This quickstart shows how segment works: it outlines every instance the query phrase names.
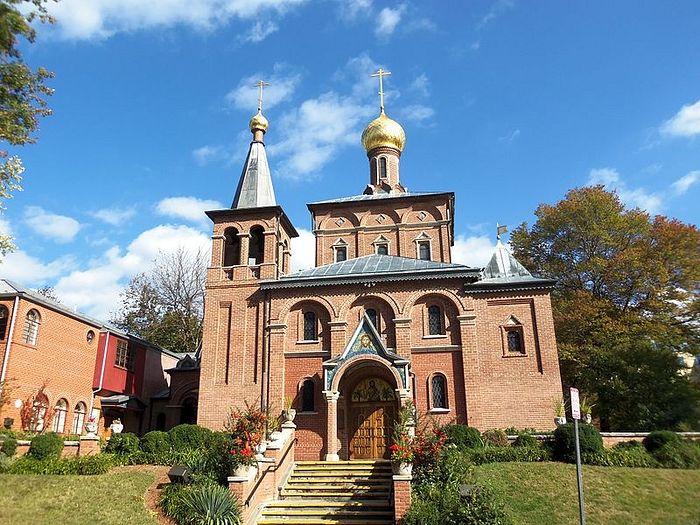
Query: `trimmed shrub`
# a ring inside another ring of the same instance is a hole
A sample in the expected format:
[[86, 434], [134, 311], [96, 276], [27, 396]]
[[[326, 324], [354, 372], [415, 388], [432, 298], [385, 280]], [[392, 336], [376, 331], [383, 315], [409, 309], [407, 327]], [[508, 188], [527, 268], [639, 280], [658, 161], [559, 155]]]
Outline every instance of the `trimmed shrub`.
[[164, 487], [161, 495], [159, 504], [165, 515], [169, 517], [179, 524], [185, 523], [186, 515], [183, 503], [184, 497], [190, 486], [177, 483], [170, 483]]
[[6, 457], [11, 457], [15, 454], [17, 446], [17, 440], [12, 437], [6, 436], [2, 442], [2, 452]]
[[487, 447], [483, 449], [476, 449], [469, 451], [468, 456], [472, 463], [478, 465], [487, 463], [502, 462], [532, 462], [549, 461], [552, 459], [551, 452], [547, 449], [543, 447]]
[[653, 452], [653, 456], [660, 464], [663, 468], [682, 469], [696, 469], [700, 468], [700, 445], [689, 441], [675, 440], [671, 440]]
[[133, 454], [139, 451], [139, 437], [132, 433], [119, 433], [111, 436], [104, 449], [105, 452], [126, 456]]
[[460, 424], [447, 424], [442, 429], [447, 435], [447, 444], [453, 444], [458, 447], [463, 448], [482, 448], [484, 444], [481, 438], [480, 432], [475, 428]]
[[[568, 423], [559, 427], [554, 431], [553, 454], [555, 459], [562, 461], [574, 462], [576, 457], [575, 448], [575, 433], [574, 424]], [[581, 454], [596, 453], [600, 452], [604, 449], [602, 438], [598, 430], [591, 425], [583, 424], [579, 426], [579, 438]]]
[[169, 434], [167, 432], [159, 431], [152, 431], [145, 434], [140, 441], [140, 448], [143, 452], [152, 454], [165, 453], [169, 453], [172, 447]]
[[48, 433], [39, 435], [33, 438], [28, 453], [29, 457], [39, 460], [50, 458], [59, 458], [64, 447], [64, 442], [62, 438], [52, 431]]
[[17, 459], [10, 464], [6, 472], [12, 474], [66, 475], [92, 475], [103, 474], [107, 472], [116, 464], [114, 456], [107, 454], [96, 455], [73, 458], [60, 459], [55, 457], [51, 457], [41, 460], [26, 456]]
[[540, 446], [539, 442], [533, 435], [527, 432], [523, 432], [518, 434], [512, 446], [519, 447], [523, 447], [536, 448]]
[[509, 443], [506, 432], [500, 429], [491, 429], [482, 433], [482, 438], [485, 446], [498, 447], [505, 447], [509, 446]]
[[644, 438], [643, 443], [646, 449], [651, 453], [655, 452], [656, 450], [669, 443], [682, 441], [682, 437], [672, 431], [664, 430], [659, 431], [652, 431]]
[[639, 449], [645, 447], [641, 441], [630, 440], [626, 441], [620, 442], [614, 445], [611, 449], [620, 450]]
[[659, 466], [658, 462], [648, 453], [642, 445], [635, 447], [604, 449], [602, 451], [594, 453], [586, 453], [582, 455], [582, 462], [590, 465], [619, 467], [646, 468], [653, 468]]
[[182, 424], [172, 428], [168, 431], [173, 451], [179, 452], [181, 451], [207, 447], [211, 439], [212, 431], [206, 428], [196, 425]]

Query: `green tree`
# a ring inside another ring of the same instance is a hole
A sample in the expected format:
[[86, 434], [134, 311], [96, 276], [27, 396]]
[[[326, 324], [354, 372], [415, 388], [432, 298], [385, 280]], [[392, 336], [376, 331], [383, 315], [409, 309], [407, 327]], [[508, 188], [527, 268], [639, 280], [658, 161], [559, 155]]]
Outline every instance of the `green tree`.
[[699, 424], [697, 387], [680, 374], [677, 351], [697, 354], [700, 350], [700, 233], [697, 227], [661, 216], [653, 218], [638, 209], [626, 209], [615, 193], [607, 192], [600, 186], [571, 189], [562, 201], [553, 206], [542, 203], [536, 211], [537, 220], [531, 229], [524, 223], [513, 232], [511, 240], [516, 257], [536, 273], [559, 280], [552, 297], [563, 381], [566, 386], [576, 386], [596, 398], [596, 413], [603, 429], [636, 430]]
[[[37, 20], [50, 23], [53, 21], [46, 11], [46, 0], [0, 0], [0, 141], [15, 146], [36, 142], [34, 132], [38, 129], [39, 117], [48, 116], [51, 112], [45, 99], [54, 92], [44, 82], [54, 75], [44, 68], [40, 67], [35, 71], [24, 62], [19, 46], [22, 39], [30, 43], [35, 42], [36, 30], [31, 24]], [[4, 148], [0, 149], [0, 201], [11, 197], [13, 191], [20, 190], [21, 174], [25, 171], [18, 156], [10, 156]], [[0, 234], [0, 254], [4, 255], [14, 247], [9, 236]]]

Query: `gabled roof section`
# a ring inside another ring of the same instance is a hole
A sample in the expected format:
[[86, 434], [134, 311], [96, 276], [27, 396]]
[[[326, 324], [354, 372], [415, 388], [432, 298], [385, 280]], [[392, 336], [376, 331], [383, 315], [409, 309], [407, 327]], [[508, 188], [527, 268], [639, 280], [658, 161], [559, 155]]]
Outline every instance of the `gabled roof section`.
[[364, 194], [334, 199], [314, 202], [307, 205], [310, 208], [317, 205], [358, 202], [382, 200], [385, 199], [400, 199], [442, 195], [453, 196], [453, 192], [408, 192], [398, 193], [378, 192], [380, 193], [368, 194]]
[[250, 146], [232, 205], [231, 209], [267, 207], [270, 206], [276, 206], [276, 203], [269, 165], [267, 159], [264, 143], [259, 141], [252, 141]]
[[474, 280], [478, 278], [480, 270], [463, 265], [424, 260], [386, 255], [374, 255], [360, 257], [313, 268], [282, 276], [279, 280], [261, 282], [261, 289], [287, 288], [363, 282], [455, 278], [466, 278]]

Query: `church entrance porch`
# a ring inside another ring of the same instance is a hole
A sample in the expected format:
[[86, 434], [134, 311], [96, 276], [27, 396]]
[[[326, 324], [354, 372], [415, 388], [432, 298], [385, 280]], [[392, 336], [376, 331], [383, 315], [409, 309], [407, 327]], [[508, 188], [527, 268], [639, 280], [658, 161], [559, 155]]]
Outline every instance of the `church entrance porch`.
[[395, 392], [385, 380], [375, 377], [360, 381], [354, 388], [348, 402], [348, 426], [349, 430], [348, 451], [349, 459], [389, 459], [390, 454], [389, 449], [394, 422], [396, 418], [397, 406]]

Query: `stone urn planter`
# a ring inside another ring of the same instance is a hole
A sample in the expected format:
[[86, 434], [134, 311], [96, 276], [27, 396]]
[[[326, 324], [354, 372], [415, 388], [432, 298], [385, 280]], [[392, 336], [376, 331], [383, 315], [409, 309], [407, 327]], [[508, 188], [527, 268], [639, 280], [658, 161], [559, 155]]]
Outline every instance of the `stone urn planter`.
[[587, 414], [583, 414], [583, 419], [587, 424], [591, 424], [592, 420], [592, 417], [590, 413], [585, 413]]
[[282, 414], [285, 422], [292, 422], [295, 418], [296, 414], [296, 410], [292, 408], [288, 408], [290, 409], [285, 409]]
[[263, 455], [267, 449], [267, 443], [264, 439], [255, 447], [255, 453], [259, 455]]
[[235, 477], [240, 477], [245, 478], [249, 475], [248, 474], [250, 467], [249, 465], [238, 465], [234, 470], [232, 474]]
[[565, 416], [559, 416], [554, 418], [554, 421], [557, 426], [561, 426], [565, 424], [566, 424], [567, 421]]
[[110, 428], [113, 434], [118, 434], [122, 432], [124, 427], [124, 426], [119, 419], [115, 419], [110, 426]]
[[89, 421], [85, 424], [85, 428], [88, 436], [95, 436], [98, 428], [98, 425], [96, 421]]
[[398, 462], [394, 461], [392, 464], [392, 471], [394, 475], [410, 476], [412, 474], [412, 470], [413, 464], [410, 462]]

